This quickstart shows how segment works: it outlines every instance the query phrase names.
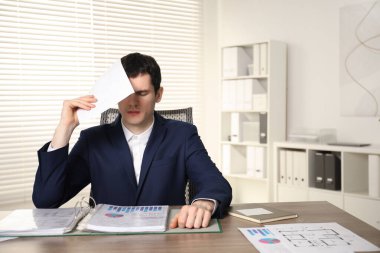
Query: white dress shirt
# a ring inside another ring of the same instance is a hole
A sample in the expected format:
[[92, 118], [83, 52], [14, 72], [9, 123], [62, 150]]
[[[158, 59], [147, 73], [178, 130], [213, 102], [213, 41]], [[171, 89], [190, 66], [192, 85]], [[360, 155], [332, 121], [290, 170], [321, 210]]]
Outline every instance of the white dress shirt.
[[136, 135], [134, 134], [126, 128], [122, 121], [121, 123], [125, 137], [128, 143], [133, 161], [134, 168], [136, 179], [137, 184], [139, 183], [139, 179], [141, 171], [141, 166], [145, 149], [149, 138], [153, 128], [154, 120], [153, 121], [151, 125], [147, 130], [140, 134]]

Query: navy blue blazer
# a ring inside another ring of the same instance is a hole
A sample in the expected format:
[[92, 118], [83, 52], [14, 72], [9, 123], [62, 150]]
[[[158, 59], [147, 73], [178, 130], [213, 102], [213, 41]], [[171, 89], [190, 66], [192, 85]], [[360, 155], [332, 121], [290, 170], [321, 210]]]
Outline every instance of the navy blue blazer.
[[155, 113], [155, 122], [143, 156], [139, 184], [137, 184], [129, 147], [122, 129], [120, 114], [114, 123], [96, 126], [82, 131], [78, 140], [69, 154], [67, 146], [51, 152], [47, 152], [49, 143], [45, 144], [38, 152], [39, 165], [36, 174], [33, 192], [33, 202], [37, 208], [53, 208], [58, 207], [73, 197], [86, 186], [91, 183], [93, 197], [97, 203], [102, 203], [118, 205], [185, 205], [184, 193], [187, 180], [190, 179], [197, 191], [194, 198], [208, 198], [217, 200], [219, 204], [214, 216], [221, 217], [226, 213], [232, 198], [232, 192], [230, 186], [210, 158], [202, 142], [194, 125], [179, 121], [166, 119]]

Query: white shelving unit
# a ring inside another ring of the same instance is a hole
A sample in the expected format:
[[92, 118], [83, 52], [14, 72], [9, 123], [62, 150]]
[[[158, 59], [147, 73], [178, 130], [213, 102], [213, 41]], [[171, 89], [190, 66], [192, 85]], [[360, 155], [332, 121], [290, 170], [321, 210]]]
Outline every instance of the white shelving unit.
[[256, 43], [230, 46], [222, 48], [222, 80], [221, 84], [222, 94], [221, 127], [221, 143], [222, 171], [233, 187], [233, 203], [252, 202], [266, 202], [271, 200], [272, 164], [272, 141], [284, 141], [286, 132], [286, 44], [278, 41], [265, 41]]
[[[329, 145], [285, 142], [274, 142], [274, 197], [275, 201], [312, 201], [325, 200], [343, 209], [378, 229], [380, 229], [380, 148], [379, 144], [366, 147], [333, 146]], [[315, 154], [318, 152], [325, 152], [334, 154], [340, 158], [341, 180], [341, 187], [337, 190], [333, 190], [321, 189], [316, 187], [316, 167]], [[286, 153], [299, 152], [304, 154], [305, 160], [299, 159], [296, 164], [299, 164], [298, 169], [294, 162], [287, 162], [287, 161]], [[293, 180], [284, 182], [283, 178], [284, 170], [288, 174], [292, 174]], [[304, 184], [299, 184], [295, 183], [295, 177], [301, 178], [303, 174], [307, 182]]]

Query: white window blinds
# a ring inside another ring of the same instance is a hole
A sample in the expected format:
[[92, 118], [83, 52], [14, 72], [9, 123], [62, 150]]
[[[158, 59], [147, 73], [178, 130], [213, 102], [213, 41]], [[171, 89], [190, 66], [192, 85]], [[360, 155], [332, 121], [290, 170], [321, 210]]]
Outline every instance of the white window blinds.
[[[169, 1], [165, 0], [159, 1], [152, 0], [142, 1], [113, 0], [109, 1], [83, 0], [19, 0], [0, 0], [0, 171], [0, 204], [26, 201], [30, 201], [35, 172], [38, 165], [36, 152], [45, 143], [50, 140], [60, 116], [62, 101], [87, 94], [96, 80], [114, 61], [131, 52], [139, 52], [152, 55], [161, 66], [164, 97], [157, 109], [165, 109], [180, 108], [190, 106], [194, 107], [194, 120], [199, 124], [198, 120], [201, 72], [202, 26], [202, 7], [200, 1], [194, 0]], [[71, 145], [77, 138], [81, 129], [98, 124], [99, 118], [80, 125], [74, 134]]]

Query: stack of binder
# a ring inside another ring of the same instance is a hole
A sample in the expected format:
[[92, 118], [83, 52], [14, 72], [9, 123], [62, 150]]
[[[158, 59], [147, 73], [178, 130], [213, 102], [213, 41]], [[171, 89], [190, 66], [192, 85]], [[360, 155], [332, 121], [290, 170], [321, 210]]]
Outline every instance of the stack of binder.
[[257, 178], [266, 178], [266, 149], [263, 147], [247, 146], [246, 150], [247, 164], [247, 175], [250, 176]]
[[223, 49], [223, 77], [232, 77], [243, 76], [247, 75], [248, 71], [248, 66], [251, 62], [252, 64], [251, 52], [242, 47], [228, 47]]
[[308, 187], [307, 172], [306, 152], [301, 150], [285, 149], [281, 149], [280, 152], [280, 158], [279, 156], [280, 161], [279, 182], [283, 184], [292, 185], [302, 187]]
[[341, 161], [337, 154], [329, 152], [320, 152], [315, 152], [315, 187], [324, 189], [333, 190], [341, 190]]

